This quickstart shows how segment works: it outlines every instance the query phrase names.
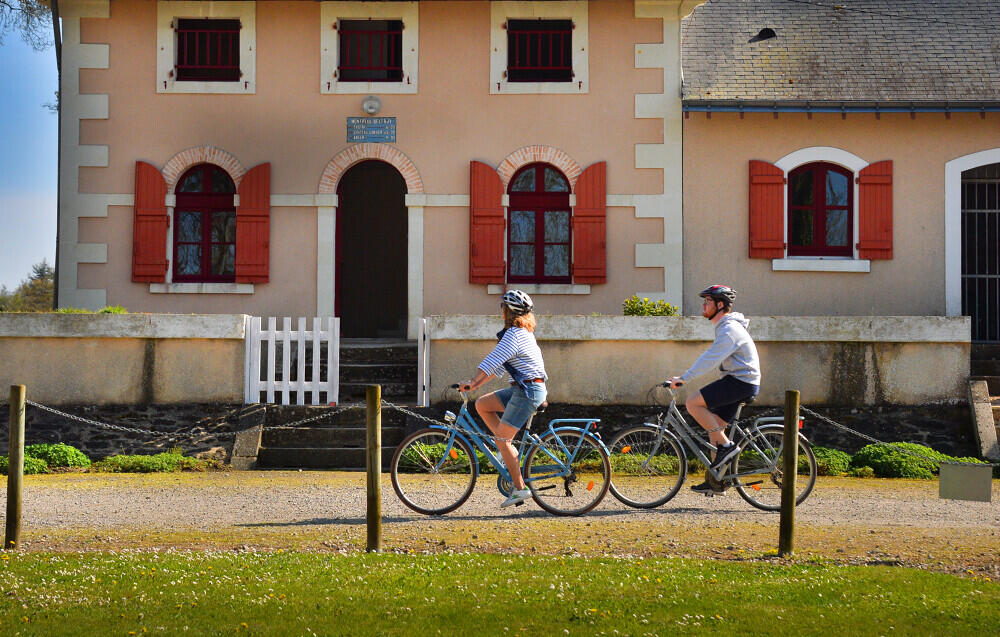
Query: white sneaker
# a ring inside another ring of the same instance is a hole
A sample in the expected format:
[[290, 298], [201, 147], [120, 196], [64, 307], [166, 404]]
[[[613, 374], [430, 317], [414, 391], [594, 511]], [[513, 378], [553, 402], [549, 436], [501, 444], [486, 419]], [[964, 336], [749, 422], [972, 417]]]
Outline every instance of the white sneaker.
[[530, 498], [532, 494], [528, 488], [520, 490], [513, 490], [511, 494], [500, 506], [502, 508], [506, 508], [513, 505], [517, 505], [521, 504]]

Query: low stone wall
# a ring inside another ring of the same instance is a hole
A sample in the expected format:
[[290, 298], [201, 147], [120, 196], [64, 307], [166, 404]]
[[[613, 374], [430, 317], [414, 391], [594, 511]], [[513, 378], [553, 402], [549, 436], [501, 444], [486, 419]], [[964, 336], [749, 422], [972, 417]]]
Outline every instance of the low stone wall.
[[122, 404], [231, 403], [243, 402], [246, 315], [86, 314], [0, 314], [0, 388], [15, 384], [26, 384], [28, 399], [52, 405], [77, 404]]
[[[782, 405], [786, 389], [799, 389], [803, 404], [852, 406], [890, 404], [911, 405], [966, 400], [971, 340], [969, 317], [750, 317], [750, 332], [757, 343], [764, 373], [758, 405]], [[550, 401], [580, 404], [644, 404], [649, 387], [686, 369], [713, 340], [713, 325], [701, 317], [540, 316], [536, 335], [545, 357]], [[440, 400], [449, 384], [471, 377], [480, 361], [494, 347], [501, 320], [488, 316], [436, 316], [427, 318], [431, 402]], [[688, 390], [699, 388], [716, 377], [710, 374], [690, 384]]]

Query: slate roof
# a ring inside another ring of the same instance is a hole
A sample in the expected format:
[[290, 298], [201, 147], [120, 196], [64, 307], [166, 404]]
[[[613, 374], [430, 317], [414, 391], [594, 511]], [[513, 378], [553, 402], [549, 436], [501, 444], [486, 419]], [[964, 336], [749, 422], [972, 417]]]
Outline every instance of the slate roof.
[[[685, 19], [682, 28], [683, 97], [686, 103], [713, 102], [749, 102], [1000, 103], [1000, 0], [710, 0]], [[773, 29], [778, 37], [753, 43], [747, 41], [765, 27]]]

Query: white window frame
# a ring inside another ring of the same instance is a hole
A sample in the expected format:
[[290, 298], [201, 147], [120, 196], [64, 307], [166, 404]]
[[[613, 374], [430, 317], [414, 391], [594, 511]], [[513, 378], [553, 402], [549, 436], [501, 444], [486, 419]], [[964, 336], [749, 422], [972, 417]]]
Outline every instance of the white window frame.
[[[783, 200], [785, 258], [772, 260], [772, 271], [841, 272], [866, 273], [870, 271], [870, 260], [858, 258], [859, 226], [859, 186], [857, 182], [858, 173], [871, 163], [847, 151], [833, 147], [810, 147], [797, 150], [779, 159], [775, 164], [784, 173]], [[825, 162], [835, 164], [852, 172], [853, 203], [852, 208], [852, 256], [788, 256], [787, 251], [789, 226], [788, 207], [788, 192], [787, 179], [790, 172], [800, 166], [817, 162]]]
[[[412, 1], [388, 2], [360, 2], [326, 1], [321, 3], [321, 79], [320, 94], [416, 94], [418, 90], [418, 56], [419, 11], [418, 2]], [[340, 81], [337, 75], [339, 64], [339, 31], [335, 28], [339, 19], [402, 20], [404, 25], [402, 37], [403, 61], [403, 77], [400, 82]]]
[[[589, 4], [587, 0], [529, 2], [515, 1], [496, 1], [490, 3], [491, 16], [490, 35], [490, 94], [589, 94]], [[572, 60], [574, 77], [571, 82], [508, 82], [506, 78], [508, 55], [508, 39], [505, 24], [510, 19], [527, 19], [531, 18], [552, 19], [570, 19], [574, 25], [572, 36]]]
[[[256, 30], [256, 1], [231, 1], [203, 2], [168, 0], [158, 0], [157, 5], [157, 62], [156, 93], [255, 94]], [[174, 75], [176, 56], [176, 35], [173, 28], [174, 19], [191, 18], [239, 19], [241, 24], [240, 37], [240, 62], [241, 78], [234, 82], [178, 81]]]

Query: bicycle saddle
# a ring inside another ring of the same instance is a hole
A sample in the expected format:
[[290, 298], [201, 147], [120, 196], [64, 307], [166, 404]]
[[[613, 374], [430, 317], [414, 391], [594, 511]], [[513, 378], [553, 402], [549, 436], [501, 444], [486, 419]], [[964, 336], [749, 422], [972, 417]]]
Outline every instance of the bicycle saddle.
[[543, 413], [546, 409], [548, 406], [548, 401], [544, 401], [536, 408], [535, 413]]
[[741, 402], [745, 405], [750, 404], [754, 402], [756, 398], [756, 394], [755, 396], [751, 396], [743, 401]]

